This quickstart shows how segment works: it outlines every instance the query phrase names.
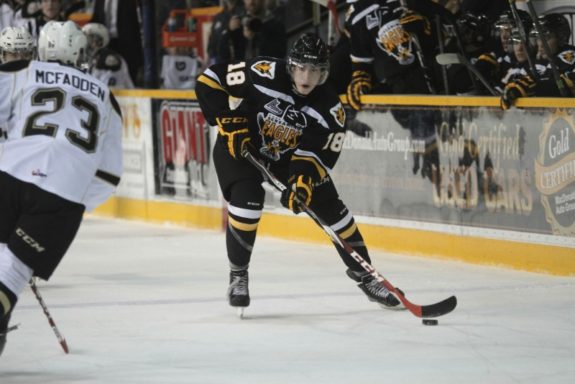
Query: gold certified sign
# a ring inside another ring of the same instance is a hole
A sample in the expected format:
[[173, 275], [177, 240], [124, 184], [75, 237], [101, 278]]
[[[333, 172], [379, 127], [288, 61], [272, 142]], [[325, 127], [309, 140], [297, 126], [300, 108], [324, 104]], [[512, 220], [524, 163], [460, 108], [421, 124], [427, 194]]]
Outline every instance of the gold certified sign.
[[544, 208], [547, 220], [550, 224], [555, 235], [575, 236], [575, 147], [575, 123], [572, 116], [565, 110], [557, 110], [545, 123], [539, 139], [539, 153], [535, 163], [535, 178], [536, 186], [541, 195], [541, 201]]

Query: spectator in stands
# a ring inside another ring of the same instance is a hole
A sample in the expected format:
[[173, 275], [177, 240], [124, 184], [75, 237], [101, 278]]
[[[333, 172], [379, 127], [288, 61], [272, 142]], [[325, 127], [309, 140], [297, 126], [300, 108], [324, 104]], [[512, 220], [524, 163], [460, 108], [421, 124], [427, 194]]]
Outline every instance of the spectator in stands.
[[30, 9], [27, 5], [22, 10], [23, 24], [34, 38], [38, 38], [40, 31], [47, 22], [52, 21], [65, 21], [62, 11], [63, 11], [62, 2], [61, 0], [41, 0], [39, 11], [27, 17]]
[[110, 39], [109, 47], [124, 57], [127, 63], [132, 82], [138, 84], [140, 78], [139, 73], [143, 68], [143, 50], [138, 11], [138, 0], [95, 0], [94, 5], [94, 12], [91, 22], [103, 24], [108, 28]]
[[162, 64], [160, 76], [161, 82], [161, 88], [168, 89], [179, 89], [194, 90], [196, 82], [196, 76], [202, 71], [202, 62], [193, 51], [190, 47], [165, 47], [166, 53], [162, 59]]
[[243, 59], [250, 59], [259, 56], [268, 56], [278, 58], [284, 58], [287, 52], [287, 38], [286, 29], [283, 21], [275, 16], [273, 7], [266, 8], [266, 4], [264, 0], [244, 0], [245, 14], [242, 19], [243, 36], [245, 40]]
[[241, 15], [245, 13], [241, 0], [224, 0], [224, 10], [216, 15], [213, 20], [207, 49], [210, 65], [221, 62], [234, 61], [241, 59], [238, 55], [242, 53], [244, 45], [241, 24]]
[[82, 29], [87, 38], [88, 42], [87, 60], [90, 73], [111, 88], [132, 89], [134, 86], [129, 74], [126, 62], [120, 54], [108, 47], [110, 39], [107, 28], [103, 24], [97, 23], [87, 23]]

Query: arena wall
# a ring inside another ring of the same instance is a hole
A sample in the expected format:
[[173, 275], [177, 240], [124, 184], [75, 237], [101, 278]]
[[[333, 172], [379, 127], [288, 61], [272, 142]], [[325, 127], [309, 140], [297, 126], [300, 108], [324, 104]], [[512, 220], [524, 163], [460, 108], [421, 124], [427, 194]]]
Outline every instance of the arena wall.
[[[490, 97], [432, 96], [365, 96], [363, 101], [368, 105], [352, 119], [355, 133], [349, 131], [342, 144], [342, 155], [332, 175], [343, 199], [355, 215], [369, 247], [399, 254], [426, 256], [561, 275], [575, 275], [575, 121], [572, 116], [575, 99], [520, 99], [518, 107], [504, 112], [499, 107], [499, 99]], [[116, 195], [92, 214], [216, 230], [222, 230], [226, 224], [225, 204], [220, 195], [211, 155], [216, 133], [205, 122], [192, 91], [116, 91], [124, 116], [124, 152], [125, 172]], [[269, 187], [266, 199], [266, 209], [258, 230], [260, 234], [294, 240], [330, 244], [327, 236], [306, 217], [293, 215], [279, 205], [279, 194]]]

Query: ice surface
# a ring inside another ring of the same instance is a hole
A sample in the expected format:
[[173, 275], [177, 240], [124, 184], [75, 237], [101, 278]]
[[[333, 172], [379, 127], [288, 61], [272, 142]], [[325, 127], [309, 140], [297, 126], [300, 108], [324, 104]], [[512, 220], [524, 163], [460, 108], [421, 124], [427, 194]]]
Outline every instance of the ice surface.
[[5, 352], [0, 358], [0, 384], [135, 383], [260, 383], [264, 384], [287, 383], [575, 383], [575, 279], [478, 266], [455, 262], [371, 252], [375, 267], [393, 283], [402, 288], [414, 303], [428, 304], [456, 294], [460, 305], [454, 312], [439, 319], [439, 326], [425, 326], [407, 311], [386, 310], [369, 301], [345, 274], [345, 268], [331, 245], [303, 244], [262, 237], [257, 240], [250, 270], [251, 303], [242, 321], [224, 299], [228, 280], [228, 268], [223, 233], [161, 226], [91, 217], [86, 219], [74, 244], [50, 282], [37, 284], [72, 353], [64, 355], [30, 289], [24, 290], [10, 324], [20, 323], [20, 329], [9, 334]]

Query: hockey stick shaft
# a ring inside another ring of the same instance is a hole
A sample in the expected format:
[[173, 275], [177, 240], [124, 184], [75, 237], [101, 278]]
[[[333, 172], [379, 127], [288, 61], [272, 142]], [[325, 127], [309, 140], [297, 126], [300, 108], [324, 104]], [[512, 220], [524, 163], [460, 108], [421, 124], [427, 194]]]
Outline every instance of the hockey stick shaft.
[[[452, 296], [440, 302], [429, 305], [418, 305], [411, 302], [392, 284], [383, 276], [328, 225], [311, 209], [302, 202], [298, 200], [296, 195], [295, 199], [302, 208], [324, 231], [330, 238], [334, 244], [342, 248], [367, 272], [375, 278], [387, 289], [395, 294], [406, 308], [417, 317], [436, 317], [444, 315], [452, 311], [455, 307], [457, 303], [455, 296]], [[273, 184], [275, 188], [282, 192], [288, 188], [270, 172], [271, 171], [251, 154], [248, 150], [244, 150], [242, 154], [248, 161], [258, 169], [269, 182]]]
[[454, 64], [460, 64], [465, 66], [476, 78], [480, 80], [490, 93], [495, 96], [499, 96], [500, 94], [487, 80], [479, 70], [473, 66], [466, 57], [460, 54], [454, 53], [444, 53], [436, 55], [436, 61], [442, 66]]
[[560, 75], [555, 62], [555, 58], [552, 53], [545, 35], [534, 6], [530, 0], [525, 0], [527, 4], [528, 10], [533, 21], [537, 33], [542, 42], [543, 47], [551, 68], [552, 74], [557, 87], [562, 97], [568, 96], [565, 86], [560, 77]]
[[67, 355], [69, 353], [69, 349], [66, 341], [57, 327], [49, 311], [47, 306], [44, 301], [34, 280], [35, 279], [31, 279], [29, 283], [31, 290], [32, 290], [44, 313], [47, 318], [50, 325], [62, 348]]

